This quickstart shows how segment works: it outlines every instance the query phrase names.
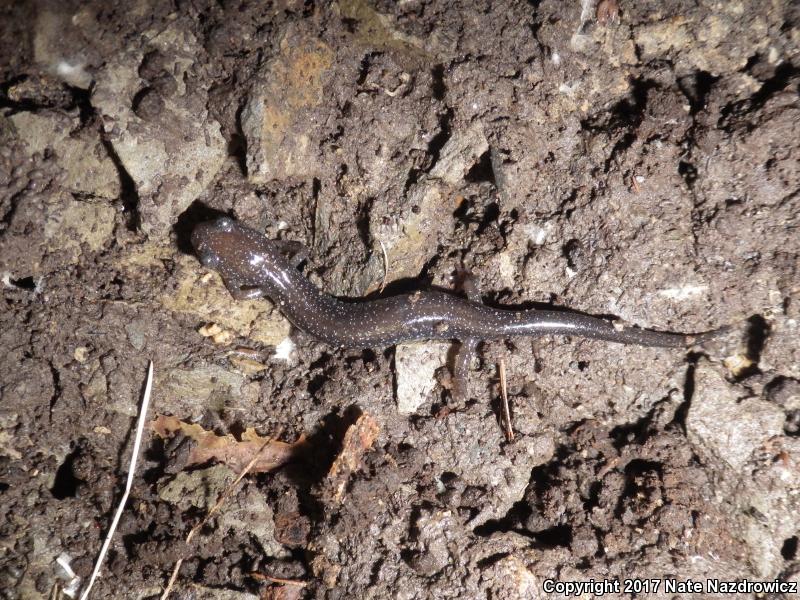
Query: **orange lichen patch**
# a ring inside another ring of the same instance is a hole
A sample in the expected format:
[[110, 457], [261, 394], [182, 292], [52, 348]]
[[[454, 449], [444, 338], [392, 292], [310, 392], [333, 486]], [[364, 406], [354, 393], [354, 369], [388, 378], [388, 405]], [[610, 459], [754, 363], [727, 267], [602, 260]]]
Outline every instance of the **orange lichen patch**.
[[318, 40], [289, 34], [281, 41], [281, 53], [269, 63], [261, 82], [256, 88], [242, 114], [243, 126], [252, 148], [248, 154], [250, 178], [259, 181], [268, 181], [279, 173], [286, 176], [303, 174], [315, 164], [310, 141], [311, 134], [307, 129], [308, 120], [307, 110], [319, 105], [323, 98], [323, 76], [333, 63], [334, 53], [329, 46]]

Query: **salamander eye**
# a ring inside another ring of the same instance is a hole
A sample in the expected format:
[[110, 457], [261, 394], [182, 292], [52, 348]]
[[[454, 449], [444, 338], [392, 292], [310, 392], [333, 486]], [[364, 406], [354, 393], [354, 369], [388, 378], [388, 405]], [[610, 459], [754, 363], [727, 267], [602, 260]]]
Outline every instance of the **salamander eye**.
[[215, 223], [215, 227], [220, 230], [227, 232], [232, 231], [236, 224], [234, 220], [227, 216], [223, 216], [218, 219]]

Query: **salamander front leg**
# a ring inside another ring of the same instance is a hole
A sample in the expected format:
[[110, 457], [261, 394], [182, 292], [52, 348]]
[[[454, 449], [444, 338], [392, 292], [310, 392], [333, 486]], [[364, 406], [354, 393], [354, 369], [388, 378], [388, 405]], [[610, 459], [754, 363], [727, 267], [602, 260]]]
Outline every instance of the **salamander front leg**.
[[290, 241], [278, 240], [273, 242], [277, 244], [281, 252], [286, 255], [289, 260], [292, 267], [296, 268], [309, 259], [309, 251], [301, 242], [295, 241]]
[[254, 299], [260, 298], [264, 296], [264, 291], [261, 287], [253, 286], [243, 286], [238, 280], [230, 278], [223, 278], [224, 284], [233, 298], [238, 301]]

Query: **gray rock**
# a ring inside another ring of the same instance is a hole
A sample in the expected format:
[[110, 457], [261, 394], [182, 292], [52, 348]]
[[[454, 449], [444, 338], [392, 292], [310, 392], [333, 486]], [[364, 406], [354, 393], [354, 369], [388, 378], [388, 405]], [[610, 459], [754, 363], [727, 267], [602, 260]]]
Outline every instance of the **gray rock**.
[[771, 403], [755, 398], [749, 398], [740, 402], [722, 374], [709, 363], [704, 361], [699, 364], [695, 374], [695, 392], [686, 420], [687, 436], [700, 455], [710, 462], [719, 463], [735, 471], [740, 470], [750, 459], [756, 449], [763, 446], [771, 437], [782, 434], [785, 416], [782, 410]]
[[76, 262], [84, 247], [93, 252], [100, 250], [112, 239], [117, 209], [108, 201], [81, 201], [65, 196], [60, 203], [47, 213], [44, 225], [44, 237], [46, 249], [59, 258], [62, 263]]
[[[438, 239], [452, 228], [452, 216], [453, 206], [448, 205], [449, 200], [441, 185], [428, 179], [410, 190], [404, 206], [390, 213], [375, 209], [371, 214], [371, 231], [373, 238], [382, 242], [386, 250], [388, 266], [388, 281], [409, 277], [417, 277], [426, 263], [436, 252]], [[382, 260], [376, 253], [372, 261]]]
[[75, 194], [110, 199], [117, 198], [120, 194], [120, 182], [117, 170], [96, 133], [91, 131], [79, 131], [80, 125], [78, 117], [51, 110], [44, 110], [36, 112], [22, 112], [11, 115], [9, 119], [26, 149], [29, 156], [51, 150], [57, 164], [65, 173], [64, 188]]
[[161, 499], [185, 510], [193, 506], [202, 509], [211, 509], [225, 490], [235, 479], [236, 475], [231, 469], [224, 465], [218, 464], [210, 467], [189, 472], [182, 471], [177, 474], [174, 479], [163, 485], [159, 486], [158, 494]]
[[[451, 472], [461, 478], [467, 486], [472, 486], [481, 492], [479, 511], [469, 523], [472, 528], [489, 520], [504, 516], [516, 502], [522, 499], [530, 480], [531, 469], [551, 459], [555, 450], [555, 444], [551, 435], [529, 436], [518, 436], [513, 443], [507, 444], [501, 429], [494, 419], [487, 419], [485, 415], [467, 411], [454, 411], [445, 417], [435, 421], [432, 428], [424, 432], [427, 437], [435, 435], [439, 443], [426, 447], [428, 460], [444, 472]], [[412, 437], [408, 443], [415, 443]]]
[[[782, 558], [781, 551], [785, 540], [797, 535], [800, 504], [800, 439], [784, 437], [775, 440], [768, 459], [754, 461], [750, 468], [743, 473], [741, 480], [744, 484], [740, 491], [737, 504], [742, 508], [742, 536], [749, 547], [750, 560], [756, 573], [761, 577], [773, 577], [775, 566], [781, 564]], [[781, 457], [776, 460], [771, 457], [777, 453]]]
[[[186, 84], [193, 81], [192, 69], [200, 48], [194, 36], [175, 26], [158, 33], [146, 32], [147, 42], [143, 47], [126, 48], [109, 60], [97, 75], [97, 83], [92, 95], [92, 102], [101, 115], [108, 138], [124, 167], [136, 185], [142, 229], [147, 233], [164, 234], [174, 221], [208, 185], [224, 163], [227, 154], [219, 123], [210, 117], [206, 108], [207, 91], [200, 87]], [[139, 68], [145, 57], [156, 53], [161, 59], [159, 85], [150, 91], [134, 107], [134, 98], [151, 85], [139, 76]]]
[[430, 175], [441, 180], [454, 187], [464, 183], [464, 177], [469, 171], [489, 149], [488, 142], [483, 132], [483, 127], [480, 122], [476, 122], [467, 129], [454, 132], [440, 152], [439, 159], [431, 171]]
[[397, 345], [395, 355], [395, 363], [397, 387], [397, 396], [398, 413], [403, 414], [412, 414], [426, 401], [436, 385], [434, 375], [436, 370], [446, 364], [447, 353], [450, 347], [450, 343], [442, 342], [426, 342], [422, 343], [403, 343]]
[[275, 524], [273, 511], [260, 492], [249, 485], [245, 491], [230, 498], [223, 508], [219, 520], [221, 528], [236, 531], [236, 537], [251, 535], [255, 537], [266, 555], [276, 557], [286, 557], [290, 554], [274, 537]]
[[297, 177], [311, 176], [319, 170], [318, 145], [314, 143], [316, 125], [307, 112], [322, 101], [322, 75], [333, 62], [333, 51], [320, 40], [295, 36], [290, 33], [282, 41], [280, 54], [268, 63], [263, 71], [241, 114], [242, 129], [247, 141], [247, 169], [249, 181], [257, 184]]
[[258, 385], [249, 382], [241, 375], [214, 364], [202, 364], [193, 369], [173, 369], [155, 377], [154, 389], [159, 390], [161, 396], [167, 402], [161, 406], [175, 413], [185, 415], [185, 420], [198, 420], [206, 410], [221, 410], [227, 406], [240, 406], [253, 404], [258, 396]]

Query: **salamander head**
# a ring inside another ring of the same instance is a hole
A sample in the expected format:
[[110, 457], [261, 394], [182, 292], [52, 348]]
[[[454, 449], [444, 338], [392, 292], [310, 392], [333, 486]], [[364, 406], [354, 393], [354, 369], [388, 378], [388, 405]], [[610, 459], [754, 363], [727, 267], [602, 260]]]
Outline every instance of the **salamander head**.
[[232, 256], [232, 244], [236, 244], [236, 235], [230, 235], [238, 225], [228, 217], [222, 217], [216, 220], [200, 223], [193, 230], [191, 236], [191, 242], [202, 264], [209, 268], [218, 270], [225, 256]]
[[242, 225], [228, 217], [222, 217], [216, 220], [202, 223], [194, 228], [190, 239], [198, 257], [204, 266], [216, 270], [228, 281], [255, 286], [262, 284], [264, 269], [274, 264], [276, 252], [270, 240], [256, 231]]

